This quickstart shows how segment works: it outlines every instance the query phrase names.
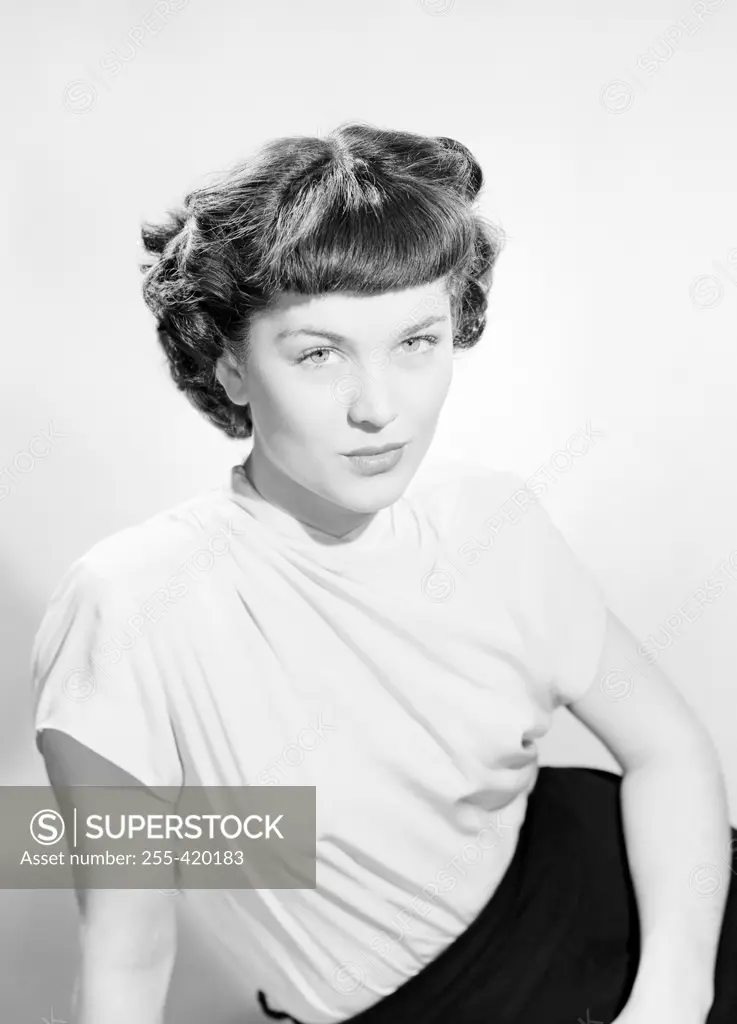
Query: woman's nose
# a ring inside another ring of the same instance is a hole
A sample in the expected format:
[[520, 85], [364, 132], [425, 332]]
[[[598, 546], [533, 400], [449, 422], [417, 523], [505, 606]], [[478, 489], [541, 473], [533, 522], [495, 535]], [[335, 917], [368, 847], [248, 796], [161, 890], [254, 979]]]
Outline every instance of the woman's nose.
[[348, 413], [352, 421], [358, 424], [368, 422], [378, 428], [383, 428], [396, 418], [395, 404], [389, 384], [382, 372], [375, 374], [369, 371], [355, 375], [353, 400], [348, 404]]

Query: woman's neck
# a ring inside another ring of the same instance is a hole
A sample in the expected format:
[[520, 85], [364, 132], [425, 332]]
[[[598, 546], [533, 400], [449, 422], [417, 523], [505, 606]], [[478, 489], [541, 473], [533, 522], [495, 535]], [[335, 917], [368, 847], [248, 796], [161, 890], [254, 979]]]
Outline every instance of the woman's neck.
[[285, 513], [295, 521], [295, 536], [311, 530], [324, 535], [324, 543], [339, 543], [348, 538], [354, 539], [353, 533], [362, 536], [375, 520], [376, 512], [364, 513], [338, 506], [294, 481], [262, 456], [255, 445], [244, 464], [244, 472], [253, 489], [265, 500]]

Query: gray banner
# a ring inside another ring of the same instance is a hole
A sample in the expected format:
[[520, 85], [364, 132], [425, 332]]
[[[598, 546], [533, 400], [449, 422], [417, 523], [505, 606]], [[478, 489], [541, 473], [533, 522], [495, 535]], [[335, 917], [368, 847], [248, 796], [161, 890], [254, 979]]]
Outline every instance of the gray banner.
[[143, 788], [99, 786], [0, 786], [0, 889], [85, 888], [178, 890], [185, 889], [315, 888], [316, 855], [316, 787], [259, 786], [165, 788], [152, 793]]

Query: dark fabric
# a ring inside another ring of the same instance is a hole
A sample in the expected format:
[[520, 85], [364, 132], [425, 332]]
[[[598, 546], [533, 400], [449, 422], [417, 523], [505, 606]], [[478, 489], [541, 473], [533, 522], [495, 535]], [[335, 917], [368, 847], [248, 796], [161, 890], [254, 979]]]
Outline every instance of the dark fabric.
[[[349, 1020], [351, 1024], [401, 1024], [414, 1020], [426, 1024], [542, 1024], [611, 1023], [624, 1006], [635, 979], [639, 958], [639, 928], [635, 895], [627, 861], [620, 802], [621, 776], [600, 769], [542, 766], [529, 800], [515, 855], [493, 897], [469, 928], [441, 955], [393, 993]], [[707, 1024], [734, 1024], [737, 1019], [737, 884], [729, 884], [737, 873], [737, 830], [732, 829], [732, 873], [726, 862], [718, 866], [725, 884], [730, 885], [716, 968], [716, 995]], [[292, 1016], [277, 1011], [259, 991], [259, 1001], [267, 1017], [295, 1022]]]

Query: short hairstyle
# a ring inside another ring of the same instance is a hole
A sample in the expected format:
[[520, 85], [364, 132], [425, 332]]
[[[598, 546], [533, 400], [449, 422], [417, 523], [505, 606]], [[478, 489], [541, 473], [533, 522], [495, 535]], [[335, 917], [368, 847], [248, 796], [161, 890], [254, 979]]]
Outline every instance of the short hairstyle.
[[418, 286], [445, 278], [450, 294], [454, 349], [474, 347], [484, 328], [493, 267], [504, 242], [504, 234], [473, 207], [483, 183], [482, 169], [468, 148], [451, 138], [426, 136], [351, 122], [341, 124], [325, 137], [291, 136], [268, 141], [254, 156], [236, 165], [215, 183], [187, 193], [182, 206], [168, 211], [164, 223], [144, 223], [140, 231], [147, 259], [141, 263], [143, 300], [155, 316], [157, 335], [167, 357], [173, 381], [199, 411], [231, 439], [252, 436], [251, 408], [232, 403], [216, 376], [217, 360], [226, 353], [241, 361], [247, 357], [250, 321], [284, 290], [312, 296], [342, 291], [368, 295]]

